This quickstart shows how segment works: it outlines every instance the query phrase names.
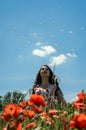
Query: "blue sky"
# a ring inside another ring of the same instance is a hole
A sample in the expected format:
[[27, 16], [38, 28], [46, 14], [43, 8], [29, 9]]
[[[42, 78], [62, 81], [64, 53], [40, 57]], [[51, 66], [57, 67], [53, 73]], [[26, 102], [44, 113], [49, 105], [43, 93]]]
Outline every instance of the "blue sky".
[[86, 61], [85, 59], [86, 53], [86, 0], [0, 0], [0, 95], [5, 95], [8, 91], [12, 91], [16, 90], [21, 92], [25, 92], [32, 87], [37, 73], [40, 67], [44, 64], [46, 64], [50, 66], [53, 71], [55, 64], [55, 74], [59, 77], [60, 81], [59, 85], [63, 92], [66, 100], [69, 101], [76, 97], [76, 94], [83, 90], [82, 89], [86, 90]]

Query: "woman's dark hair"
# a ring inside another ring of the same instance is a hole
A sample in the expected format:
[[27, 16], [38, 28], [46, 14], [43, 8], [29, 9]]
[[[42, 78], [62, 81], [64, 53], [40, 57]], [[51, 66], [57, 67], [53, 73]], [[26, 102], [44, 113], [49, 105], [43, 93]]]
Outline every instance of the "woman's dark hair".
[[53, 73], [49, 66], [45, 65], [43, 65], [39, 70], [39, 71], [36, 76], [36, 79], [34, 83], [36, 85], [40, 85], [42, 82], [40, 72], [42, 67], [45, 66], [49, 69], [50, 72], [49, 81], [50, 84], [54, 84], [53, 75]]
[[34, 88], [41, 85], [42, 82], [40, 72], [42, 67], [45, 66], [49, 69], [50, 72], [49, 81], [50, 84], [55, 84], [57, 88], [55, 92], [55, 97], [57, 94], [58, 89], [61, 93], [63, 96], [61, 89], [59, 87], [58, 79], [57, 78], [54, 74], [53, 72], [48, 65], [43, 65], [39, 70], [36, 76], [36, 78], [34, 82], [33, 89], [32, 93], [34, 93]]

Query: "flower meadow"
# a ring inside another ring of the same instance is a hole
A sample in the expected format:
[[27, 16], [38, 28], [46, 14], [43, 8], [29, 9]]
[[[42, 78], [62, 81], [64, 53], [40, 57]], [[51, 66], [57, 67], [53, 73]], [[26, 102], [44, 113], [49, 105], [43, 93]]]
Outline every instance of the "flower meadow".
[[30, 95], [29, 99], [26, 100], [26, 99], [22, 101], [18, 104], [12, 104], [14, 103], [8, 104], [4, 107], [3, 111], [1, 111], [0, 116], [0, 130], [86, 130], [86, 95], [84, 91], [81, 91], [81, 92], [77, 94], [77, 100], [73, 101], [70, 103], [60, 104], [59, 106], [58, 102], [56, 102], [52, 105], [49, 105], [52, 103], [47, 103], [45, 100], [43, 96], [34, 94]]

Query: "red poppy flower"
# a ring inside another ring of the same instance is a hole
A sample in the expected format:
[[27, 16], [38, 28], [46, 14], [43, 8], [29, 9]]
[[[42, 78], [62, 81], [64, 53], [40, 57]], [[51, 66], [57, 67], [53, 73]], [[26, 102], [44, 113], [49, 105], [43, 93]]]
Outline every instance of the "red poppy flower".
[[18, 105], [14, 104], [9, 104], [7, 105], [6, 105], [3, 113], [2, 114], [2, 118], [6, 121], [8, 122], [11, 118], [13, 118], [17, 119], [22, 109], [22, 107], [21, 109]]
[[79, 129], [86, 128], [86, 115], [84, 114], [77, 114], [79, 115], [74, 115], [73, 119], [70, 121], [70, 127], [73, 128], [78, 128]]
[[34, 106], [33, 109], [35, 112], [40, 113], [42, 112], [42, 109], [40, 107]]
[[9, 120], [8, 115], [4, 112], [3, 112], [1, 116], [3, 120], [5, 120], [7, 123]]
[[16, 130], [22, 130], [22, 123], [18, 122], [16, 124]]
[[48, 118], [49, 117], [47, 113], [46, 112], [42, 112], [42, 118]]
[[84, 114], [80, 114], [78, 117], [77, 121], [78, 121], [80, 129], [81, 128], [86, 128], [86, 115]]
[[86, 96], [83, 90], [82, 93], [81, 91], [78, 95], [77, 93], [78, 98], [82, 100], [85, 99], [86, 99]]
[[29, 123], [26, 127], [26, 130], [28, 130], [32, 128], [35, 128], [36, 126], [35, 122], [33, 122]]
[[14, 117], [16, 119], [17, 119], [22, 111], [22, 108], [17, 105], [15, 110]]
[[27, 115], [29, 118], [33, 118], [35, 115], [34, 111], [30, 110], [27, 110]]
[[43, 106], [43, 108], [46, 104], [45, 105], [45, 100], [43, 96], [41, 95], [32, 94], [30, 98], [30, 103], [34, 104], [32, 105]]
[[16, 109], [16, 105], [14, 104], [9, 104], [5, 106], [4, 112], [8, 115], [14, 115]]
[[86, 112], [86, 105], [85, 100], [86, 102], [86, 96], [83, 91], [80, 93], [76, 95], [80, 98], [74, 102], [74, 107], [79, 110], [81, 111], [79, 112], [84, 112], [82, 111]]
[[19, 105], [24, 109], [25, 109], [27, 105], [27, 101], [25, 100], [21, 102], [20, 103]]
[[56, 109], [52, 109], [51, 111], [50, 109], [48, 113], [53, 116], [55, 116], [57, 114], [57, 110]]
[[73, 128], [77, 128], [78, 126], [78, 122], [77, 121], [78, 115], [74, 115], [73, 119], [70, 121], [70, 127]]

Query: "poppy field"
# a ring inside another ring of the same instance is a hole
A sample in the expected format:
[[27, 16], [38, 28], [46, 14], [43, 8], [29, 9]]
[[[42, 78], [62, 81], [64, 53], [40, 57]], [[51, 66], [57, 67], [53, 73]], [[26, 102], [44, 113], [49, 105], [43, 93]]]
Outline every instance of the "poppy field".
[[33, 94], [26, 100], [26, 99], [22, 101], [18, 104], [14, 103], [6, 104], [3, 110], [3, 111], [0, 112], [0, 130], [86, 130], [86, 95], [84, 91], [81, 91], [81, 92], [77, 94], [77, 100], [73, 101], [70, 103], [61, 104], [59, 105], [57, 101], [52, 105], [51, 105], [45, 101], [43, 96], [39, 95]]

